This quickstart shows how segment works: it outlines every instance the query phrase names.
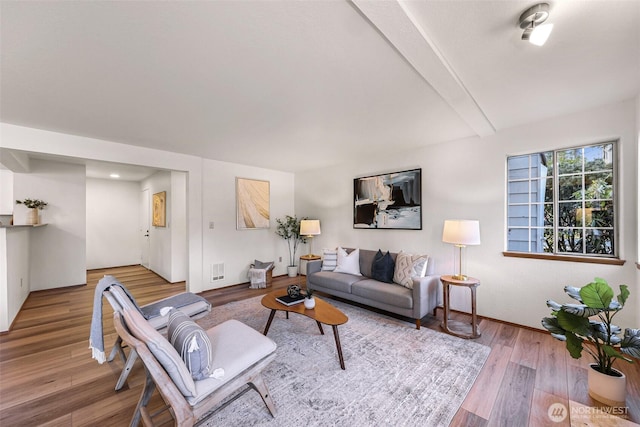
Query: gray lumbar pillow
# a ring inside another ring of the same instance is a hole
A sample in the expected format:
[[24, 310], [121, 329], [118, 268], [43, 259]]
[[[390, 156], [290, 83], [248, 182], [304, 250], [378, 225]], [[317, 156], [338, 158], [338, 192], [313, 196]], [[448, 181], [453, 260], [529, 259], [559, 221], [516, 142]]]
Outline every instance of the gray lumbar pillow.
[[175, 309], [171, 309], [167, 328], [168, 338], [172, 345], [180, 355], [191, 375], [194, 380], [201, 380], [209, 377], [213, 372], [212, 364], [213, 364], [211, 341], [204, 330], [186, 315], [180, 311]]

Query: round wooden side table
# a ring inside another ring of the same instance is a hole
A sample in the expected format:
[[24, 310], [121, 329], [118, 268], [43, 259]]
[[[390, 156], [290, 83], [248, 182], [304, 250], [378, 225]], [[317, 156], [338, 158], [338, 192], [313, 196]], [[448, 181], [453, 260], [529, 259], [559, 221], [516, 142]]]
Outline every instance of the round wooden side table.
[[308, 255], [304, 255], [300, 257], [299, 270], [299, 274], [302, 275], [306, 275], [307, 273], [307, 263], [311, 261], [318, 260], [322, 258], [318, 255], [314, 255], [310, 254]]
[[[478, 279], [470, 277], [465, 280], [454, 279], [452, 275], [444, 275], [440, 277], [443, 286], [443, 292], [444, 318], [441, 326], [443, 330], [450, 334], [463, 338], [477, 338], [482, 335], [478, 329], [476, 307], [476, 290], [480, 283]], [[450, 285], [468, 287], [471, 292], [471, 306], [472, 310], [471, 314], [472, 320], [470, 325], [463, 322], [449, 319], [450, 305]]]

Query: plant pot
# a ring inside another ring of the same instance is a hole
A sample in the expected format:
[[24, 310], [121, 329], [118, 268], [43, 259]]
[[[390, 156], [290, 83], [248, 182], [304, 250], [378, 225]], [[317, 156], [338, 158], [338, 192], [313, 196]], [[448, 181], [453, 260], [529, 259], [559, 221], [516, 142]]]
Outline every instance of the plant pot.
[[296, 266], [288, 266], [287, 268], [288, 276], [291, 277], [296, 277], [298, 274], [298, 267]]
[[39, 213], [37, 208], [30, 208], [27, 214], [26, 223], [26, 224], [31, 225], [35, 225], [39, 224]]
[[305, 298], [304, 301], [304, 305], [306, 309], [312, 309], [315, 307], [316, 303], [315, 298], [313, 297], [309, 298]]
[[606, 375], [596, 370], [597, 364], [591, 364], [588, 370], [588, 390], [590, 397], [609, 406], [617, 407], [621, 407], [625, 406], [626, 396], [626, 376], [621, 372], [615, 369], [612, 370], [621, 376]]

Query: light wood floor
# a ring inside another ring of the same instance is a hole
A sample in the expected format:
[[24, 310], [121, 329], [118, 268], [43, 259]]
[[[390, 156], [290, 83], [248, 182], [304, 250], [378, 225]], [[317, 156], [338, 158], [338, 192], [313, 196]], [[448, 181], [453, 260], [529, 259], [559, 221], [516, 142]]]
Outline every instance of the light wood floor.
[[[86, 286], [35, 292], [29, 296], [15, 322], [12, 331], [0, 336], [0, 426], [122, 426], [128, 424], [141, 390], [144, 377], [142, 366], [137, 362], [125, 388], [118, 393], [113, 388], [123, 364], [118, 360], [100, 365], [90, 357], [88, 338], [95, 284], [105, 274], [113, 274], [129, 288], [141, 305], [183, 291], [185, 283], [169, 284], [158, 276], [139, 266], [88, 271]], [[575, 360], [569, 357], [563, 345], [544, 333], [494, 321], [483, 319], [480, 324], [482, 336], [476, 341], [491, 347], [492, 351], [476, 382], [453, 421], [454, 426], [527, 426], [570, 425], [568, 417], [563, 423], [552, 423], [547, 413], [551, 403], [563, 403], [568, 409], [570, 401], [585, 405], [596, 404], [588, 397], [586, 386], [586, 360]], [[640, 423], [640, 369], [638, 364], [618, 363], [618, 367], [628, 376], [628, 390], [626, 420]], [[202, 294], [216, 306], [262, 294], [264, 290], [251, 290], [246, 286], [235, 286]], [[109, 349], [115, 338], [110, 307], [104, 303], [105, 346]], [[422, 320], [424, 327], [440, 330], [441, 310], [436, 320], [429, 315]], [[274, 288], [285, 287], [298, 279], [274, 278]], [[591, 425], [615, 425], [600, 417]], [[411, 320], [407, 320], [407, 328], [415, 327]]]

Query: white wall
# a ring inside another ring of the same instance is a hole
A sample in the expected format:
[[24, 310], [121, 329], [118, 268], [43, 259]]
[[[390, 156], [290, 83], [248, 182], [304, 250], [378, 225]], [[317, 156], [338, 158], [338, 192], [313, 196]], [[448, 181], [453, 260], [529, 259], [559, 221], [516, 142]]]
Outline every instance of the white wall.
[[[635, 295], [637, 307], [640, 307], [640, 194], [637, 199], [636, 217], [637, 227], [636, 234], [637, 238], [636, 261], [636, 289], [638, 290]], [[637, 186], [637, 191], [640, 192], [640, 113], [640, 93], [636, 98], [636, 130], [637, 138], [636, 142], [637, 160], [635, 171], [636, 172]], [[640, 326], [640, 310], [636, 310], [636, 319], [634, 324], [636, 328]]]
[[29, 284], [30, 280], [29, 271], [29, 248], [30, 234], [42, 231], [44, 227], [33, 228], [21, 227], [13, 228], [0, 228], [0, 332], [7, 331], [28, 295], [30, 290]]
[[13, 195], [13, 172], [9, 170], [5, 169], [0, 169], [0, 215], [10, 215], [13, 213], [13, 209], [15, 202]]
[[[76, 158], [146, 166], [162, 169], [183, 171], [188, 174], [187, 202], [188, 248], [188, 270], [187, 287], [190, 291], [199, 292], [203, 290], [202, 261], [202, 159], [198, 157], [139, 147], [91, 138], [77, 136], [2, 123], [0, 123], [0, 148], [5, 148], [24, 151], [51, 154]], [[83, 255], [82, 262], [84, 268], [85, 261]]]
[[139, 264], [141, 255], [139, 226], [140, 194], [140, 183], [136, 182], [87, 178], [86, 183], [87, 210], [86, 215], [86, 269], [94, 269]]
[[187, 229], [187, 200], [186, 196], [187, 182], [187, 174], [182, 172], [171, 171], [171, 204], [170, 204], [172, 223], [171, 224], [171, 277], [170, 282], [173, 283], [186, 280], [188, 268], [188, 252]]
[[[30, 173], [14, 173], [14, 196], [18, 201], [27, 198], [45, 200], [49, 205], [40, 214], [40, 222], [49, 224], [30, 233], [30, 291], [83, 284], [86, 282], [86, 254], [85, 250], [86, 230], [86, 206], [85, 169], [83, 165], [37, 160], [30, 161]], [[27, 209], [22, 205], [16, 205], [14, 212], [14, 224], [25, 224]]]
[[[313, 244], [316, 249], [339, 245], [430, 254], [435, 262], [435, 272], [449, 274], [454, 271], [452, 247], [441, 242], [443, 221], [450, 218], [479, 219], [481, 226], [482, 245], [467, 248], [467, 273], [482, 280], [477, 296], [479, 314], [507, 321], [539, 328], [541, 318], [550, 312], [544, 303], [548, 299], [566, 300], [562, 288], [567, 284], [582, 286], [597, 276], [605, 278], [616, 287], [623, 283], [628, 285], [633, 296], [640, 294], [634, 261], [637, 257], [637, 200], [638, 196], [637, 163], [637, 140], [635, 100], [552, 120], [502, 131], [490, 137], [465, 139], [437, 145], [426, 146], [419, 150], [369, 158], [335, 167], [296, 174], [296, 211], [298, 215], [321, 219], [322, 233]], [[619, 245], [621, 257], [628, 261], [622, 266], [509, 258], [502, 256], [505, 245], [505, 158], [510, 155], [618, 139], [620, 167], [619, 222]], [[353, 177], [408, 169], [421, 167], [423, 175], [423, 231], [394, 230], [364, 230], [352, 228]], [[621, 325], [637, 327], [638, 299], [634, 296], [628, 307], [617, 317]], [[455, 289], [452, 303], [456, 309], [469, 309], [467, 289]]]
[[[276, 261], [274, 275], [285, 274], [288, 255], [286, 243], [275, 234], [275, 219], [294, 214], [294, 174], [254, 167], [210, 160], [204, 160], [203, 167], [203, 254], [204, 258], [202, 275], [210, 280], [211, 264], [225, 263], [225, 280], [213, 282], [207, 280], [206, 289], [215, 288], [248, 281], [247, 276], [249, 265], [256, 259], [263, 261]], [[236, 177], [270, 181], [270, 229], [236, 230], [236, 212], [235, 183]], [[209, 222], [214, 222], [214, 229], [209, 228]], [[281, 256], [284, 262], [278, 262]]]
[[[187, 288], [193, 292], [200, 292], [206, 289], [245, 282], [249, 264], [253, 259], [270, 260], [287, 259], [286, 243], [275, 235], [273, 226], [276, 218], [295, 213], [293, 200], [294, 188], [294, 174], [222, 162], [206, 160], [201, 158], [94, 139], [41, 130], [2, 123], [0, 127], [0, 148], [4, 148], [72, 157], [146, 166], [167, 170], [186, 172], [186, 213], [188, 269]], [[271, 184], [271, 228], [263, 230], [239, 231], [235, 229], [235, 176], [269, 180]], [[210, 283], [210, 266], [212, 262], [224, 262], [226, 269], [225, 281]], [[170, 190], [178, 184], [170, 178], [159, 191]], [[284, 274], [285, 270], [282, 263], [278, 263], [274, 274]], [[166, 274], [166, 267], [161, 264], [154, 266], [160, 274]], [[207, 225], [214, 220], [215, 228], [211, 231]], [[177, 213], [169, 208], [167, 212], [168, 216], [173, 216]], [[180, 252], [173, 244], [169, 251]], [[81, 263], [84, 269], [85, 261], [83, 252]], [[163, 249], [157, 249], [156, 255], [161, 254]], [[172, 201], [168, 193], [168, 207]], [[173, 218], [168, 217], [170, 226]], [[202, 204], [206, 198], [206, 207]]]

